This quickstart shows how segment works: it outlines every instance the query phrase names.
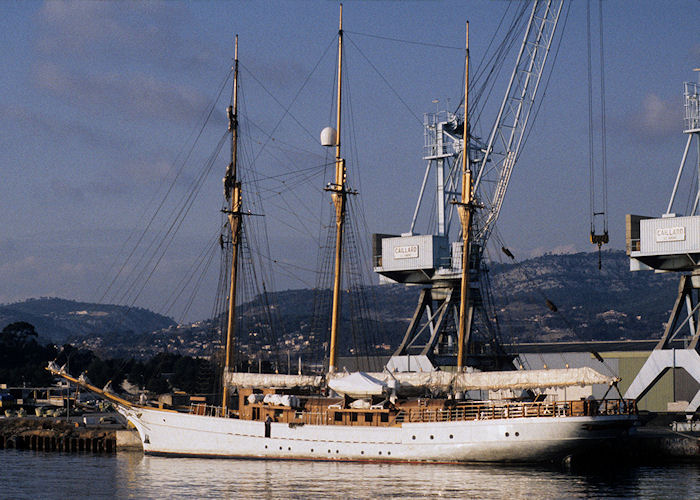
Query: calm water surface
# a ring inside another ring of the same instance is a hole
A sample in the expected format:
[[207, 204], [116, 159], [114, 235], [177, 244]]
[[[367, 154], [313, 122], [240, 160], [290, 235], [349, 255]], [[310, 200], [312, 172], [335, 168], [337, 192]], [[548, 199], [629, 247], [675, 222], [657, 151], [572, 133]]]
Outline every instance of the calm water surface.
[[147, 457], [140, 453], [121, 453], [107, 456], [0, 450], [0, 498], [205, 498], [209, 497], [240, 498], [504, 498], [512, 499], [565, 498], [700, 498], [700, 464], [679, 464], [581, 472], [570, 472], [544, 467], [511, 467], [507, 466], [376, 464], [276, 461], [189, 459]]

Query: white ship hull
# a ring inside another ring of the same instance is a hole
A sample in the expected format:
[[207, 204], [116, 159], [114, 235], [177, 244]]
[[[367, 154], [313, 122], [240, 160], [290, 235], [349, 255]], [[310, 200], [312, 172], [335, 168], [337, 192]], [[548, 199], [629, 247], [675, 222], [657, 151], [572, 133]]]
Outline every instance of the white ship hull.
[[122, 408], [118, 410], [137, 428], [146, 454], [235, 458], [367, 461], [435, 462], [537, 462], [560, 459], [596, 448], [607, 441], [627, 435], [635, 417], [627, 415], [564, 417], [539, 417], [441, 422], [407, 423], [395, 426], [302, 425], [271, 422], [269, 437], [265, 436], [265, 422], [205, 416], [146, 408]]

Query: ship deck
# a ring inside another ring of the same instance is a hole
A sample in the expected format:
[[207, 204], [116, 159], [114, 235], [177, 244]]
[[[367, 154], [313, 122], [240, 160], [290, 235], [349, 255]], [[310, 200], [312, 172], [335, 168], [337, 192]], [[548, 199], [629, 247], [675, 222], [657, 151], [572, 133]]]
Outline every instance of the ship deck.
[[[265, 421], [303, 425], [382, 426], [399, 426], [405, 423], [438, 422], [450, 422], [476, 420], [515, 419], [534, 417], [569, 417], [615, 415], [635, 415], [637, 411], [635, 400], [618, 399], [598, 401], [592, 400], [560, 401], [509, 401], [505, 400], [473, 401], [460, 401], [445, 399], [413, 399], [385, 405], [378, 404], [365, 408], [353, 408], [345, 405], [343, 399], [333, 398], [306, 398], [302, 400], [303, 406], [295, 408], [287, 406], [258, 403], [248, 403], [245, 393], [240, 396], [239, 409], [229, 411], [227, 417], [245, 420]], [[189, 412], [197, 415], [224, 416], [222, 407], [203, 404], [194, 404], [189, 407]]]

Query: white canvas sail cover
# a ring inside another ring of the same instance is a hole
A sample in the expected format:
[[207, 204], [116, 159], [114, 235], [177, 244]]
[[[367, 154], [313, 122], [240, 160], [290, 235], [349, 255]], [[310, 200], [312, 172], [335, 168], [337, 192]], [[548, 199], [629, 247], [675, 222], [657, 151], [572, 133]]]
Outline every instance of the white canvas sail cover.
[[347, 395], [356, 398], [363, 398], [382, 394], [387, 386], [387, 383], [363, 372], [354, 372], [352, 374], [333, 379], [328, 382], [328, 386], [337, 393]]
[[323, 384], [323, 377], [319, 376], [301, 375], [271, 374], [262, 374], [252, 373], [235, 372], [225, 374], [225, 382], [231, 387], [264, 388], [291, 389], [309, 387], [321, 387]]
[[[334, 391], [354, 397], [365, 397], [382, 394], [387, 386], [396, 387], [399, 392], [416, 391], [426, 388], [440, 390], [463, 391], [472, 390], [531, 389], [554, 387], [565, 387], [601, 384], [609, 385], [619, 380], [614, 377], [604, 375], [589, 367], [576, 368], [537, 370], [517, 370], [513, 371], [457, 373], [443, 371], [423, 372], [390, 372], [370, 373], [358, 372], [348, 375], [338, 373], [331, 376], [328, 385]], [[232, 387], [278, 388], [290, 389], [299, 388], [321, 388], [324, 384], [324, 378], [320, 376], [242, 373], [227, 373], [226, 382]]]
[[540, 370], [526, 370], [491, 372], [454, 373], [441, 371], [423, 372], [371, 373], [372, 377], [387, 382], [392, 379], [397, 381], [400, 389], [418, 389], [422, 388], [449, 389], [462, 391], [469, 390], [531, 389], [553, 387], [584, 386], [598, 384], [611, 384], [619, 379], [603, 375], [589, 367], [577, 368]]

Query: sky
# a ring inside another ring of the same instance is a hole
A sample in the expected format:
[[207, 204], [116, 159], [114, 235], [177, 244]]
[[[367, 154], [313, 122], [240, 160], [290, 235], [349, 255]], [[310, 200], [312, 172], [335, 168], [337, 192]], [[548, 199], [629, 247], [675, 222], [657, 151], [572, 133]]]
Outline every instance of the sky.
[[[277, 290], [313, 287], [318, 248], [329, 203], [323, 188], [330, 179], [329, 153], [317, 143], [319, 130], [332, 124], [338, 5], [337, 1], [177, 2], [4, 2], [0, 19], [0, 117], [0, 304], [45, 296], [133, 305], [169, 315], [179, 321], [205, 319], [211, 314], [219, 262], [212, 252], [221, 224], [221, 180], [228, 161], [228, 145], [220, 143], [225, 132], [234, 36], [239, 34], [242, 164], [250, 168], [247, 179], [262, 179], [249, 196], [251, 211], [264, 212], [269, 246], [280, 273], [266, 285]], [[470, 22], [471, 73], [478, 74], [504, 11], [512, 12], [520, 6], [503, 1], [348, 1], [344, 3], [345, 58], [344, 155], [348, 161], [350, 184], [359, 191], [360, 231], [397, 234], [408, 230], [424, 172], [422, 113], [457, 108], [463, 86], [465, 23]], [[603, 1], [608, 189], [609, 248], [624, 249], [624, 214], [658, 215], [665, 211], [684, 146], [682, 82], [697, 81], [700, 62], [700, 1], [627, 1]], [[538, 115], [514, 171], [498, 225], [498, 236], [520, 260], [540, 254], [595, 250], [589, 242], [589, 177], [586, 3], [576, 0], [559, 28], [561, 37]], [[489, 104], [473, 128], [486, 136], [495, 117], [495, 104]], [[505, 64], [488, 102], [498, 103], [511, 67]], [[596, 44], [593, 68], [595, 86], [600, 82]], [[599, 124], [599, 94], [595, 95], [594, 116]], [[171, 227], [178, 233], [158, 243]], [[596, 148], [600, 145], [600, 127], [595, 127]], [[179, 293], [184, 281], [193, 289]]]

